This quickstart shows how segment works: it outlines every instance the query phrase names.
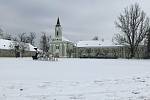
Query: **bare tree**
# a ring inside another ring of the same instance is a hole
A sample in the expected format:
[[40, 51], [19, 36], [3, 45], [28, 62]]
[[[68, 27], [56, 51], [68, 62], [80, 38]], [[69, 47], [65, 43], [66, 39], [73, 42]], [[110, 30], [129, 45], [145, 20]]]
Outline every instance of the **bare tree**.
[[13, 38], [11, 34], [7, 33], [3, 34], [3, 39], [10, 40], [14, 39]]
[[42, 34], [40, 42], [40, 47], [43, 51], [43, 52], [47, 53], [49, 50], [49, 43], [50, 39], [47, 35], [46, 37], [46, 33], [42, 33]]
[[33, 32], [28, 33], [30, 34], [24, 33], [22, 33], [18, 35], [18, 41], [32, 44], [33, 45], [34, 45], [34, 41], [36, 37], [35, 33]]
[[34, 45], [34, 43], [36, 36], [34, 32], [30, 32], [29, 36], [28, 37], [29, 43], [33, 45]]
[[3, 32], [4, 32], [2, 28], [0, 28], [0, 38], [3, 38]]
[[12, 35], [9, 33], [4, 32], [2, 28], [0, 28], [0, 38], [8, 40], [12, 40]]
[[135, 57], [135, 54], [137, 50], [139, 45], [143, 40], [148, 32], [149, 26], [149, 19], [146, 15], [143, 10], [142, 11], [138, 4], [133, 4], [135, 5], [131, 5], [128, 9], [128, 7], [124, 9], [124, 12], [120, 14], [119, 18], [118, 16], [118, 21], [115, 23], [118, 28], [119, 28], [121, 32], [118, 34], [116, 34], [115, 38], [116, 42], [120, 44], [127, 45], [129, 46], [130, 53], [130, 57], [132, 58]]
[[19, 34], [18, 35], [18, 41], [21, 42], [26, 42], [27, 39], [26, 36], [27, 38], [26, 33], [21, 33]]
[[24, 54], [26, 49], [28, 48], [27, 44], [26, 44], [28, 39], [26, 33], [20, 33], [19, 35], [18, 33], [18, 38], [16, 40], [18, 43], [20, 54], [20, 55], [22, 58]]

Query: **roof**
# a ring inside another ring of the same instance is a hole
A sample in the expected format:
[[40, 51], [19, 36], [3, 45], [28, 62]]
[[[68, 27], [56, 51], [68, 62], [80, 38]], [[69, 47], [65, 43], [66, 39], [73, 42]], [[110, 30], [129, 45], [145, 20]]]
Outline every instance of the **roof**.
[[120, 45], [116, 45], [109, 41], [102, 41], [96, 40], [93, 40], [89, 41], [80, 41], [77, 43], [77, 47], [107, 47], [118, 46], [122, 46]]
[[[0, 39], [0, 49], [13, 49], [15, 44], [15, 41], [8, 40], [2, 39]], [[29, 46], [29, 50], [27, 51], [35, 51], [34, 47], [35, 48], [37, 47], [35, 47], [29, 43], [25, 43]]]
[[57, 20], [57, 25], [60, 25], [59, 16]]
[[61, 26], [60, 23], [59, 17], [58, 17], [56, 26]]
[[[71, 42], [73, 41], [71, 41], [65, 37], [63, 35], [62, 37], [62, 41]], [[55, 40], [55, 38], [52, 39]]]
[[72, 42], [70, 40], [62, 36], [62, 41]]
[[[35, 48], [38, 48], [34, 46], [29, 43], [28, 42], [29, 50], [30, 51], [36, 51]], [[38, 51], [40, 50], [38, 49], [37, 49]]]
[[12, 43], [12, 41], [3, 39], [0, 39], [0, 49], [11, 49], [11, 46], [10, 46]]

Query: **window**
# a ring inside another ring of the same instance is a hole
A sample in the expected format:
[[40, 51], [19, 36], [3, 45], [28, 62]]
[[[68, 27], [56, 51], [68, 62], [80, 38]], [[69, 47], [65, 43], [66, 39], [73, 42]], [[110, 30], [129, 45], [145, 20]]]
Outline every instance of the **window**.
[[59, 32], [58, 34], [58, 30], [56, 33], [56, 36], [58, 36]]
[[60, 46], [56, 45], [56, 49], [59, 49], [59, 47]]

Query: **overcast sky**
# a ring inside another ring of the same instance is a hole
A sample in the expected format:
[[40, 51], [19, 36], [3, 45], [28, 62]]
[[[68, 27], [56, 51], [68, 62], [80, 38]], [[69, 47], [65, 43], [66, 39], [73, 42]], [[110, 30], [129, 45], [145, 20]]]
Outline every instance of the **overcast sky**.
[[119, 14], [123, 9], [131, 4], [134, 4], [135, 2], [139, 3], [140, 7], [145, 11], [148, 16], [150, 16], [150, 0], [0, 0], [0, 26], [4, 31], [13, 33], [24, 32], [35, 32], [39, 33], [42, 32], [46, 32], [51, 35], [54, 34], [54, 28], [58, 15], [60, 18], [60, 22], [63, 28], [63, 35], [73, 41], [83, 40], [87, 40], [92, 39], [95, 35], [99, 36], [99, 38], [110, 39], [111, 39], [114, 34], [118, 32], [118, 31], [115, 27], [114, 22]]

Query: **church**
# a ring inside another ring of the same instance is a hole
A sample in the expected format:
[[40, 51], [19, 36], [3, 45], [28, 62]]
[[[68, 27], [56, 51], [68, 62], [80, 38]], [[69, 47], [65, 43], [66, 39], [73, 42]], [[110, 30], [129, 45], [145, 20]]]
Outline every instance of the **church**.
[[50, 45], [50, 50], [49, 48], [50, 53], [57, 57], [66, 58], [67, 57], [71, 57], [71, 52], [74, 47], [74, 43], [70, 41], [64, 37], [63, 38], [62, 29], [59, 18], [57, 20], [57, 24], [55, 26], [55, 33], [54, 37], [51, 42]]
[[[112, 42], [113, 41], [103, 40], [95, 40], [83, 41], [79, 41], [75, 43], [72, 42], [64, 37], [63, 34], [62, 29], [59, 18], [58, 17], [55, 27], [55, 33], [54, 37], [50, 43], [50, 47], [49, 52], [56, 57], [65, 58], [72, 58], [70, 57], [79, 58], [129, 58], [130, 56], [130, 55], [129, 51], [128, 46], [121, 45], [117, 45]], [[136, 58], [143, 58], [145, 55], [145, 47], [144, 45], [140, 45], [138, 49], [138, 53], [136, 54]]]

